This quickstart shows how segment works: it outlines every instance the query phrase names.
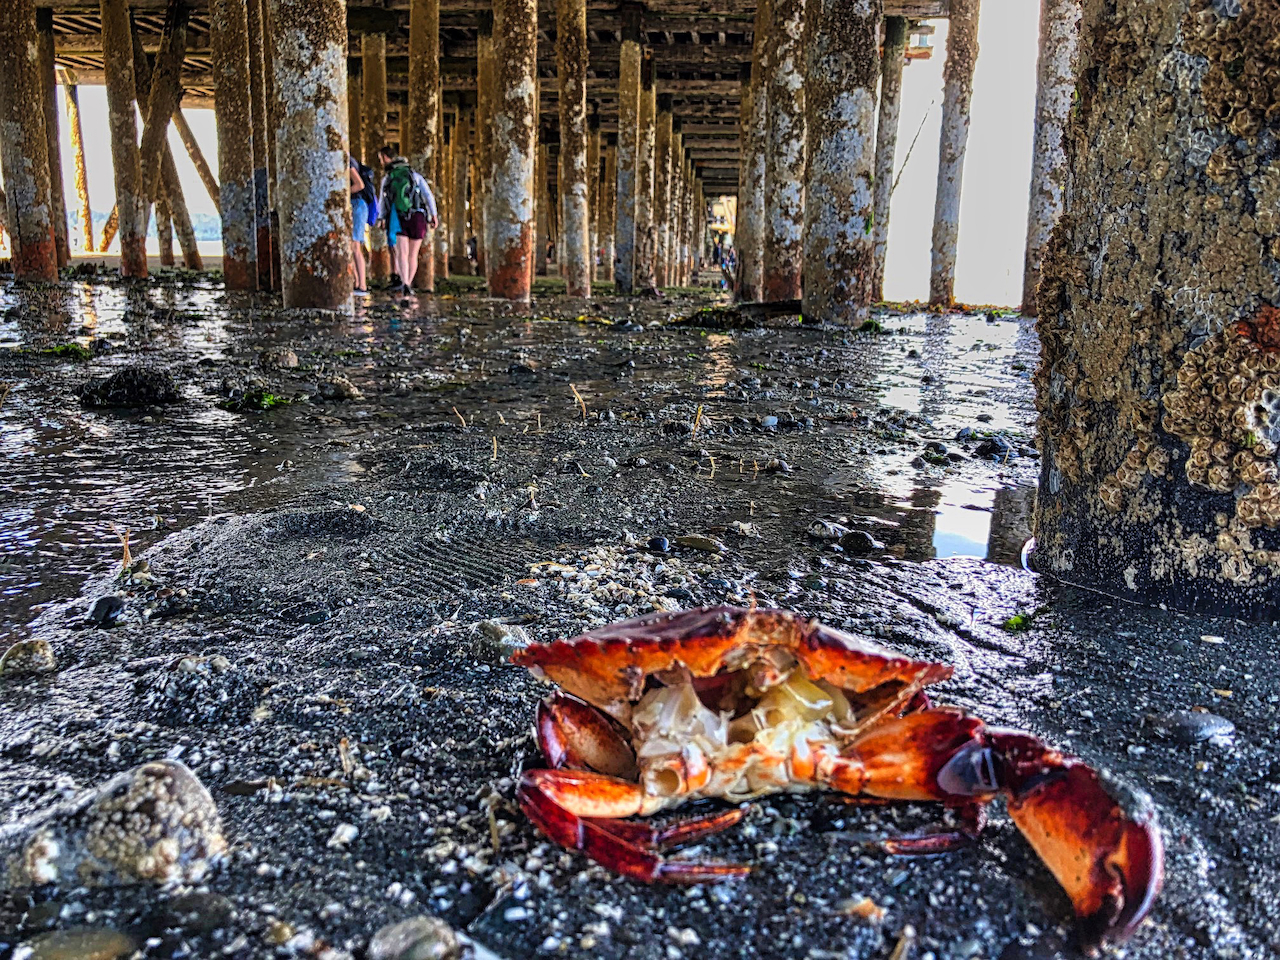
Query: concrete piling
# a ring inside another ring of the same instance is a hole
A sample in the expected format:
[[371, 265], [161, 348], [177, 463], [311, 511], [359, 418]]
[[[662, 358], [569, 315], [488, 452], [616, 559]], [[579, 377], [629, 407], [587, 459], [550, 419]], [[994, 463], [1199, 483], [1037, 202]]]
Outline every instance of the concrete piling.
[[591, 296], [591, 265], [593, 261], [590, 219], [591, 209], [589, 184], [596, 176], [589, 163], [589, 145], [586, 91], [589, 55], [587, 45], [586, 0], [557, 0], [557, 41], [556, 48], [559, 100], [561, 176], [559, 191], [564, 256], [558, 265], [569, 296], [586, 297]]
[[258, 286], [257, 227], [255, 197], [255, 149], [252, 131], [255, 125], [252, 107], [247, 3], [243, 0], [210, 0], [210, 22], [217, 107], [216, 112], [220, 185], [219, 202], [222, 223], [223, 271], [226, 288], [236, 290], [256, 290]]
[[1081, 11], [1080, 0], [1042, 0], [1041, 9], [1036, 111], [1027, 240], [1024, 261], [1022, 312], [1028, 316], [1036, 316], [1036, 298], [1041, 266], [1051, 233], [1062, 211], [1066, 170], [1065, 131], [1075, 90], [1074, 62]]
[[495, 99], [492, 125], [494, 150], [490, 183], [492, 223], [487, 226], [493, 243], [488, 253], [487, 275], [490, 294], [512, 300], [526, 300], [530, 298], [534, 235], [533, 206], [533, 170], [537, 139], [538, 102], [536, 88], [537, 0], [495, 0]]
[[38, 42], [38, 57], [41, 79], [50, 183], [50, 198], [56, 251], [59, 267], [67, 266], [71, 262], [60, 146], [52, 9], [42, 7], [36, 11], [36, 23]]
[[[136, 123], [137, 96], [134, 73], [133, 47], [127, 0], [101, 0], [102, 41], [120, 243], [120, 269], [122, 277], [145, 278], [148, 274], [145, 244], [147, 223]], [[109, 239], [104, 230], [104, 248]]]
[[858, 326], [868, 319], [874, 263], [873, 220], [874, 122], [880, 65], [880, 29], [884, 0], [807, 0], [805, 48], [806, 76], [806, 126], [810, 143], [805, 193], [803, 315], [814, 320]]
[[[440, 101], [440, 71], [439, 64], [440, 42], [440, 0], [411, 0], [408, 75], [408, 100], [407, 123], [401, 122], [401, 149], [412, 167], [434, 186], [437, 182], [435, 163], [439, 133]], [[415, 288], [423, 292], [434, 292], [436, 257], [435, 231], [429, 231], [419, 250], [419, 261], [414, 280]]]
[[944, 69], [944, 92], [939, 165], [932, 240], [932, 260], [930, 286], [930, 305], [948, 307], [954, 304], [954, 288], [961, 192], [966, 148], [969, 131], [973, 76], [978, 52], [978, 28], [980, 0], [952, 0]]
[[6, 220], [9, 229], [15, 279], [52, 282], [58, 278], [58, 259], [54, 231], [54, 212], [50, 194], [50, 168], [45, 122], [45, 106], [39, 65], [33, 55], [37, 48], [36, 16], [33, 0], [13, 0], [12, 5], [0, 18], [0, 74], [6, 87], [0, 98], [0, 168], [4, 172]]
[[641, 66], [641, 82], [638, 127], [636, 175], [634, 292], [651, 295], [656, 290], [655, 264], [654, 209], [655, 156], [656, 140], [656, 98], [655, 67], [652, 51], [645, 48]]
[[63, 76], [63, 89], [68, 122], [77, 200], [77, 219], [81, 233], [81, 248], [85, 253], [94, 250], [92, 216], [89, 195], [78, 90], [78, 79], [72, 70], [65, 70]]
[[267, 42], [264, 21], [263, 0], [247, 0], [246, 12], [248, 30], [247, 43], [249, 71], [249, 102], [251, 115], [253, 196], [254, 254], [258, 290], [270, 290], [279, 288], [279, 279], [276, 275], [272, 251], [270, 157], [272, 151], [271, 122], [268, 93], [267, 58], [264, 46]]
[[468, 175], [470, 163], [471, 131], [474, 120], [474, 108], [460, 105], [452, 135], [453, 187], [449, 226], [450, 234], [450, 271], [455, 274], [470, 275], [471, 267], [467, 254], [468, 197]]
[[599, 268], [598, 255], [600, 247], [601, 164], [602, 160], [600, 122], [597, 103], [593, 108], [588, 117], [587, 159], [586, 172], [588, 195], [588, 273], [590, 281], [595, 282], [599, 277]]
[[599, 223], [599, 231], [602, 247], [601, 258], [600, 279], [607, 281], [614, 281], [616, 256], [616, 227], [618, 175], [617, 164], [617, 134], [609, 134], [605, 137], [603, 173], [599, 188], [602, 200]]
[[477, 241], [477, 263], [479, 274], [487, 277], [488, 252], [490, 244], [489, 229], [489, 209], [493, 154], [493, 118], [495, 86], [495, 50], [492, 14], [482, 12], [479, 18], [477, 46], [477, 82], [476, 143], [476, 171], [475, 184], [478, 189], [473, 199], [473, 228]]
[[886, 262], [891, 200], [901, 103], [902, 80], [907, 40], [908, 21], [903, 17], [887, 17], [884, 21], [884, 38], [876, 137], [874, 193], [874, 225], [873, 229], [874, 259], [870, 299], [877, 302], [884, 299], [884, 274]]
[[673, 134], [672, 95], [662, 94], [657, 97], [657, 116], [655, 136], [654, 167], [654, 227], [654, 276], [656, 288], [660, 289], [669, 285], [668, 270], [668, 247], [671, 229], [671, 147]]
[[276, 186], [284, 306], [335, 309], [349, 305], [352, 287], [350, 239], [351, 232], [345, 92], [346, 76], [346, 6], [344, 0], [270, 0], [274, 85], [279, 94], [279, 120], [275, 135], [279, 168], [290, 174], [279, 178]]
[[623, 19], [618, 88], [618, 127], [616, 153], [616, 194], [614, 282], [617, 294], [629, 295], [634, 291], [635, 278], [637, 180], [636, 176], [638, 163], [642, 52], [640, 41], [642, 11], [638, 4], [626, 4], [622, 9]]
[[[365, 33], [361, 38], [364, 120], [364, 161], [375, 173], [375, 190], [381, 190], [382, 177], [377, 151], [387, 142], [387, 95], [386, 36], [380, 33]], [[368, 232], [370, 248], [369, 277], [384, 282], [391, 276], [392, 264], [386, 228], [371, 225]]]
[[773, 21], [769, 33], [773, 48], [769, 61], [767, 84], [769, 135], [766, 152], [763, 299], [772, 302], [801, 298], [803, 259], [802, 239], [805, 205], [806, 122], [803, 36], [806, 0], [774, 0]]

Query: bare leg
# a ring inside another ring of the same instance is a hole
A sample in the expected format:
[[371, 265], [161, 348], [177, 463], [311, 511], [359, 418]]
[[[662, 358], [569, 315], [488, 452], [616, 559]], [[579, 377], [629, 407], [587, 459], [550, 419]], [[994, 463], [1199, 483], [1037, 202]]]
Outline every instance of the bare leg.
[[355, 275], [355, 285], [356, 289], [362, 290], [366, 289], [366, 268], [365, 264], [363, 244], [356, 241], [352, 241], [353, 263]]
[[411, 288], [417, 271], [419, 250], [423, 241], [402, 236], [401, 243], [406, 247], [406, 256], [405, 273], [402, 273], [402, 281]]

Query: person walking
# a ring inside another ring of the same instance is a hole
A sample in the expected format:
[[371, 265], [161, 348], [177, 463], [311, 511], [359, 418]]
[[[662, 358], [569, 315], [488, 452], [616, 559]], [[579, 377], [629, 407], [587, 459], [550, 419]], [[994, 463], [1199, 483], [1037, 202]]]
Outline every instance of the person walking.
[[372, 170], [349, 154], [349, 168], [352, 214], [352, 250], [355, 279], [353, 292], [356, 297], [368, 296], [364, 247], [367, 226], [377, 220], [377, 203]]
[[439, 223], [435, 198], [425, 178], [411, 168], [407, 160], [387, 145], [379, 148], [379, 158], [384, 170], [382, 193], [379, 202], [387, 228], [389, 240], [394, 244], [395, 271], [400, 280], [399, 292], [410, 295], [417, 269], [419, 250], [429, 231], [436, 229]]

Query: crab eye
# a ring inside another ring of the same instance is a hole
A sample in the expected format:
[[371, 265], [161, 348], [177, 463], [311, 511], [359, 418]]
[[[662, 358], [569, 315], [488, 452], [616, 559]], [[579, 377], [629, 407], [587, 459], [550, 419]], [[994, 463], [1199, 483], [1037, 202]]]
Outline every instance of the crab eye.
[[953, 795], [970, 796], [994, 792], [999, 789], [992, 750], [972, 741], [958, 750], [937, 773], [937, 783], [940, 789]]

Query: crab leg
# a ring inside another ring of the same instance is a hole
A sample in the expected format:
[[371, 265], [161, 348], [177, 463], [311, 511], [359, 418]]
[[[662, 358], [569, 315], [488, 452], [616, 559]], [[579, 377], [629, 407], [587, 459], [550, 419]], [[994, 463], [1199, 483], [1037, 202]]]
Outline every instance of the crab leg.
[[613, 721], [587, 702], [557, 690], [538, 705], [535, 725], [539, 747], [552, 768], [566, 767], [592, 770], [626, 779], [633, 779], [637, 773], [633, 749], [617, 730]]
[[567, 848], [579, 850], [600, 864], [623, 875], [643, 882], [698, 883], [744, 876], [750, 868], [738, 865], [664, 860], [651, 848], [682, 842], [722, 830], [741, 819], [741, 811], [685, 821], [661, 831], [615, 819], [644, 812], [644, 798], [640, 785], [585, 771], [537, 770], [524, 773], [516, 794], [522, 811], [547, 837]]

